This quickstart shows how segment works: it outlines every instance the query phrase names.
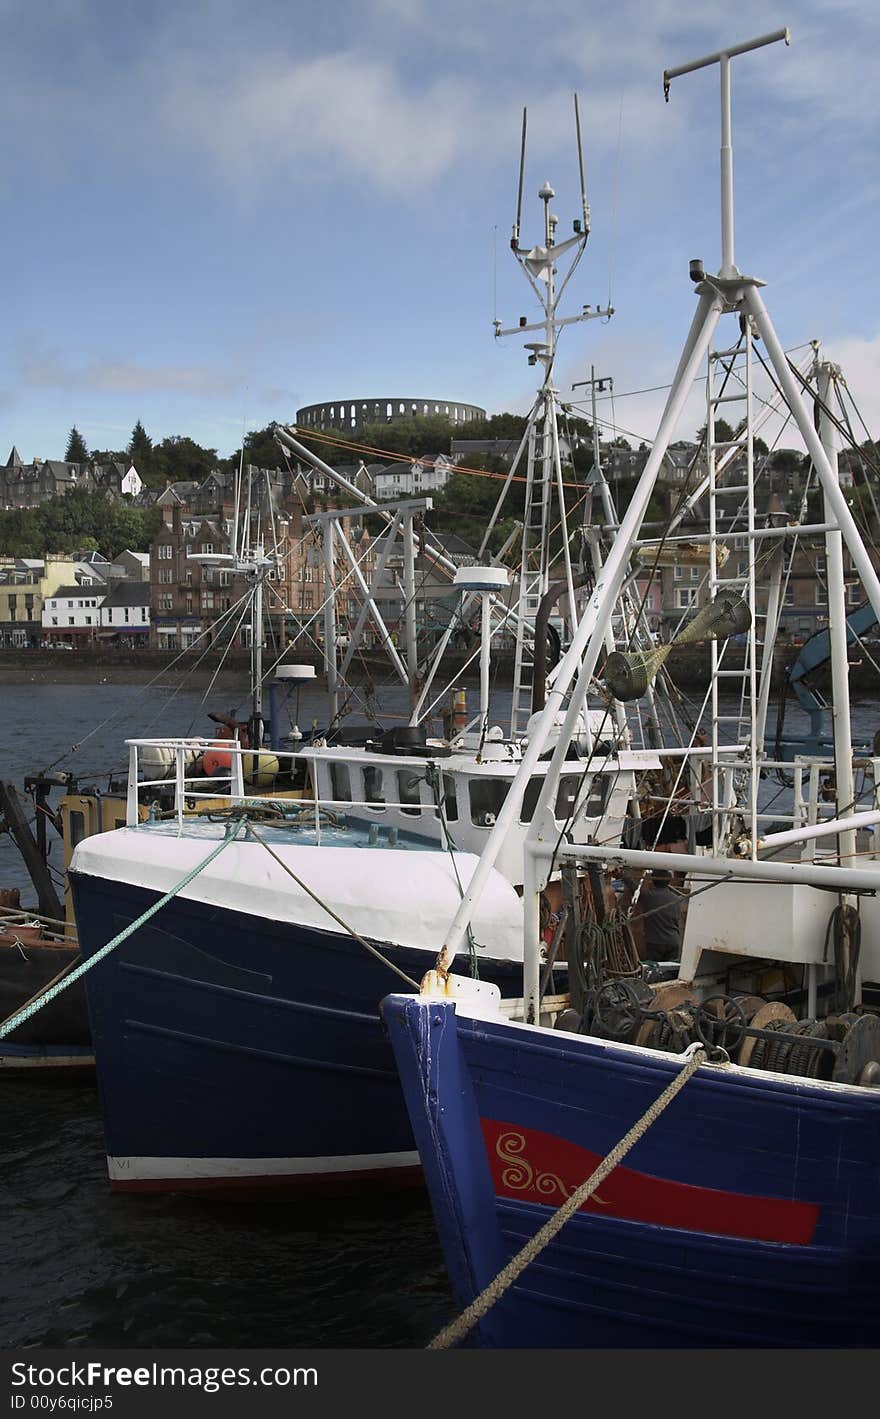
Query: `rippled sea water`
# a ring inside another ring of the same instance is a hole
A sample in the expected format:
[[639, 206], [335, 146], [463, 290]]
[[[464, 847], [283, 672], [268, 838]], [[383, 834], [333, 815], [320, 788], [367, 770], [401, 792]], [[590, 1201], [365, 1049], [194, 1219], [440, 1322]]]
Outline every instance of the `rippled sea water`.
[[[421, 1347], [455, 1314], [427, 1196], [422, 1190], [386, 1196], [227, 1203], [179, 1196], [111, 1195], [106, 1177], [101, 1125], [94, 1083], [24, 1082], [0, 1077], [0, 1344], [10, 1347], [87, 1346], [232, 1346]], [[232, 709], [237, 696], [226, 691], [204, 702], [203, 693], [136, 686], [28, 684], [0, 688], [0, 775], [15, 782], [58, 759], [83, 776], [125, 766], [125, 736], [211, 732], [205, 708]], [[20, 859], [7, 837], [0, 837], [0, 885], [22, 885], [24, 901], [32, 900]], [[874, 704], [854, 708], [854, 728], [871, 736], [880, 717]], [[305, 725], [324, 711], [316, 694], [300, 706]], [[248, 713], [241, 696], [237, 711]]]
[[[0, 1344], [6, 1347], [91, 1346], [421, 1347], [455, 1312], [427, 1197], [422, 1189], [384, 1196], [228, 1203], [180, 1196], [111, 1194], [107, 1180], [100, 1115], [94, 1083], [27, 1082], [0, 1077]], [[109, 716], [117, 716], [62, 764], [84, 774], [126, 763], [123, 741], [127, 734], [209, 733], [204, 707], [228, 710], [236, 697], [225, 693], [202, 704], [203, 692], [170, 692], [138, 686], [32, 685], [1, 688], [0, 775], [20, 784], [25, 774], [47, 766]], [[0, 836], [0, 885], [21, 885], [23, 901], [34, 900], [13, 844]], [[318, 700], [302, 706], [306, 722], [322, 711]]]

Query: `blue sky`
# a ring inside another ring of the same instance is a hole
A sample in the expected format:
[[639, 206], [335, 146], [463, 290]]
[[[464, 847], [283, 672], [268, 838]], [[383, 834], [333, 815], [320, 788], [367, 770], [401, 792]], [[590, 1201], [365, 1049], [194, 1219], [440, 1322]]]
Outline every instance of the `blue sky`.
[[[321, 7], [301, 1], [0, 0], [0, 91], [4, 272], [0, 352], [0, 458], [14, 441], [23, 457], [60, 457], [74, 422], [92, 447], [123, 446], [137, 417], [155, 439], [182, 432], [229, 453], [246, 427], [289, 418], [307, 402], [395, 394], [466, 400], [496, 410], [527, 408], [535, 382], [518, 339], [493, 340], [494, 309], [506, 326], [537, 309], [507, 247], [515, 200], [521, 109], [530, 110], [523, 240], [540, 238], [539, 185], [552, 181], [562, 237], [579, 211], [571, 92], [580, 93], [593, 234], [571, 289], [572, 307], [613, 300], [616, 316], [566, 331], [556, 370], [563, 394], [594, 365], [615, 380], [614, 416], [621, 429], [651, 436], [663, 395], [622, 396], [670, 380], [693, 305], [688, 259], [718, 267], [718, 70], [682, 77], [663, 103], [662, 69], [789, 23], [794, 40], [734, 61], [737, 263], [768, 282], [765, 298], [786, 347], [818, 337], [843, 369], [875, 436], [880, 432], [880, 325], [876, 252], [880, 230], [880, 7], [868, 0], [792, 0], [776, 11], [754, 0], [731, 6], [706, 0], [695, 14], [677, 0], [544, 0], [329, 0]], [[696, 394], [680, 426], [687, 437], [704, 418]]]

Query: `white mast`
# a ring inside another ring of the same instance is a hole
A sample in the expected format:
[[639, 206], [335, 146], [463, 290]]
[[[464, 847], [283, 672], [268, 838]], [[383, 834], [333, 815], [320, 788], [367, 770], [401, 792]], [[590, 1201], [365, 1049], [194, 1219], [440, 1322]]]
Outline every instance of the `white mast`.
[[[825, 535], [829, 638], [831, 655], [833, 744], [834, 748], [836, 817], [854, 813], [854, 790], [848, 668], [848, 654], [842, 535], [839, 530], [828, 530]], [[820, 429], [822, 444], [833, 472], [838, 473], [838, 448], [837, 433], [828, 414], [832, 385], [841, 372], [838, 367], [817, 357], [815, 370], [820, 406]], [[851, 830], [839, 833], [838, 844], [840, 858], [853, 866], [857, 835]], [[833, 523], [834, 517], [826, 494], [824, 501], [826, 522]]]
[[[563, 659], [545, 709], [446, 938], [440, 965], [448, 968], [491, 871], [505, 834], [518, 812], [528, 779], [546, 742], [564, 694], [576, 673], [577, 679], [528, 832], [527, 847], [559, 834], [550, 809], [612, 612], [668, 441], [687, 396], [698, 364], [707, 351], [722, 311], [753, 319], [767, 351], [777, 379], [811, 457], [826, 498], [828, 514], [838, 524], [874, 610], [880, 619], [880, 582], [839, 486], [837, 477], [794, 380], [786, 358], [758, 290], [759, 280], [741, 274], [733, 264], [733, 204], [729, 58], [789, 37], [786, 29], [664, 73], [664, 89], [674, 77], [718, 62], [722, 72], [722, 269], [715, 278], [704, 275], [701, 263], [691, 265], [699, 302], [671, 388], [655, 444], [569, 651]], [[526, 1019], [537, 1019], [540, 969], [538, 899], [541, 882], [533, 867], [534, 853], [526, 851], [527, 880], [524, 884]]]
[[[525, 251], [520, 246], [520, 235], [527, 115], [524, 109], [516, 218], [510, 246], [544, 313], [540, 320], [530, 323], [522, 316], [516, 326], [505, 329], [495, 320], [495, 338], [540, 330], [544, 340], [526, 343], [530, 365], [544, 365], [543, 381], [502, 494], [503, 499], [522, 457], [526, 453], [526, 490], [521, 552], [511, 728], [512, 737], [523, 733], [531, 711], [534, 666], [530, 656], [535, 615], [549, 585], [551, 513], [555, 499], [558, 510], [570, 623], [573, 631], [576, 615], [573, 579], [565, 508], [558, 421], [559, 394], [553, 382], [556, 347], [561, 327], [585, 320], [610, 317], [612, 310], [584, 306], [579, 314], [561, 319], [557, 313], [561, 297], [583, 253], [590, 231], [590, 213], [585, 186], [578, 96], [574, 100], [581, 196], [581, 216], [573, 221], [573, 235], [560, 243], [556, 239], [558, 219], [549, 206], [556, 193], [546, 181], [537, 194], [544, 205], [543, 242]], [[559, 258], [570, 251], [571, 259], [564, 277], [557, 283]], [[541, 446], [537, 447], [538, 425], [541, 429]]]

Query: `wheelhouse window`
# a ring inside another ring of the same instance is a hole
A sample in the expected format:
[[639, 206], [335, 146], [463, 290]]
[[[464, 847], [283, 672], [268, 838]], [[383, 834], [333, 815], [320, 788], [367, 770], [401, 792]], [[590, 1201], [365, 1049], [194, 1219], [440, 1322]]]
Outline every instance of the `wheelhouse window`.
[[330, 769], [332, 796], [334, 801], [350, 802], [352, 798], [349, 767], [346, 763], [331, 762]]
[[384, 782], [382, 768], [374, 765], [366, 765], [363, 770], [364, 784], [364, 798], [367, 803], [373, 806], [374, 811], [384, 811], [385, 807]]
[[[598, 817], [604, 812], [607, 801], [610, 781], [608, 775], [594, 774], [589, 784], [583, 783], [582, 775], [563, 775], [560, 780], [554, 810], [555, 819], [562, 824], [571, 817], [576, 800], [581, 810], [579, 817]], [[540, 774], [531, 778], [524, 794], [519, 820], [525, 824], [532, 821], [544, 780]]]
[[420, 775], [414, 771], [401, 769], [397, 773], [397, 777], [399, 801], [403, 813], [414, 816], [420, 814], [421, 810], [420, 789]]
[[458, 818], [458, 808], [455, 779], [449, 775], [444, 775], [441, 770], [442, 796], [442, 804], [444, 816], [447, 823], [457, 822]]
[[509, 790], [510, 779], [480, 777], [471, 779], [468, 786], [471, 820], [476, 826], [491, 827], [499, 813]]
[[582, 775], [565, 775], [560, 779], [555, 808], [555, 816], [558, 821], [565, 822], [572, 816], [576, 802], [579, 809], [579, 816], [588, 818], [600, 816], [604, 812], [610, 787], [610, 775], [595, 774], [587, 786], [583, 781]]
[[520, 822], [529, 824], [532, 820], [544, 780], [542, 775], [535, 775], [530, 778], [524, 794], [520, 812]]

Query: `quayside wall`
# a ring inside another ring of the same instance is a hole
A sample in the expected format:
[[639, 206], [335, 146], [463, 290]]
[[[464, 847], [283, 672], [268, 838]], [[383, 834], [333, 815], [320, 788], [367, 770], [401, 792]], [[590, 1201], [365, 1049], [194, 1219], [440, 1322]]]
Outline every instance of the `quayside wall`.
[[[0, 650], [0, 683], [146, 683], [158, 676], [164, 684], [189, 680], [195, 688], [209, 681], [217, 670], [219, 654], [209, 652], [197, 669], [198, 651], [175, 661], [174, 655], [154, 650], [80, 649], [72, 651], [22, 650]], [[675, 649], [665, 664], [674, 682], [686, 689], [708, 685], [709, 658], [706, 646]], [[854, 696], [880, 699], [880, 675], [864, 653], [853, 649], [851, 653], [850, 684]], [[389, 663], [381, 654], [370, 652], [356, 658], [351, 670], [353, 683], [363, 683], [367, 676], [374, 677], [377, 687], [392, 682], [394, 676]], [[247, 684], [250, 673], [250, 654], [246, 650], [227, 653], [218, 684]], [[458, 650], [445, 659], [442, 674], [466, 685], [478, 685], [479, 673], [476, 660], [459, 676], [455, 672], [467, 655]], [[776, 686], [781, 689], [786, 667], [796, 659], [799, 647], [785, 645], [777, 650], [774, 666]], [[493, 656], [493, 681], [501, 688], [512, 676], [512, 655]], [[830, 675], [825, 667], [814, 676], [814, 683], [826, 693], [830, 692]], [[313, 658], [318, 674], [321, 682], [321, 665]], [[880, 645], [875, 658], [880, 665]], [[274, 659], [267, 654], [267, 666]]]

